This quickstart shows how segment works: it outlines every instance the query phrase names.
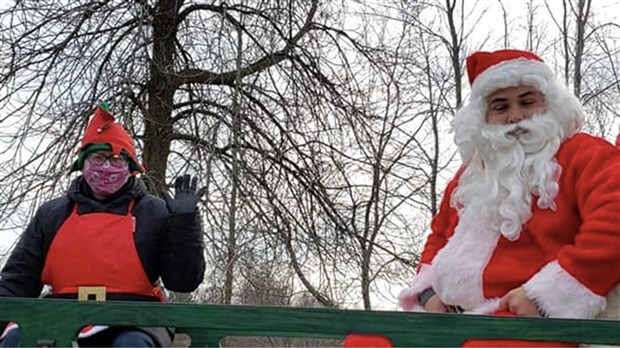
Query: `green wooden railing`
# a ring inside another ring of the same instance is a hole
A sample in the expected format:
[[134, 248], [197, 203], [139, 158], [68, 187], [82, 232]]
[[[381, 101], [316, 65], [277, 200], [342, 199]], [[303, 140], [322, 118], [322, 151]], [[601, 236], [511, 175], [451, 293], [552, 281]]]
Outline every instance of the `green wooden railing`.
[[91, 323], [115, 325], [164, 326], [177, 327], [177, 332], [189, 334], [193, 346], [204, 346], [217, 347], [221, 338], [228, 336], [256, 336], [343, 339], [349, 332], [382, 334], [390, 338], [397, 347], [426, 346], [458, 346], [467, 339], [474, 338], [501, 339], [519, 339], [620, 345], [620, 321], [614, 321], [518, 318], [508, 318], [484, 316], [416, 313], [305, 308], [259, 307], [186, 304], [168, 304], [137, 302], [105, 302], [11, 298], [0, 298], [0, 321], [11, 320], [18, 322], [22, 330], [22, 346], [36, 346], [52, 342], [56, 346], [69, 346], [80, 327]]

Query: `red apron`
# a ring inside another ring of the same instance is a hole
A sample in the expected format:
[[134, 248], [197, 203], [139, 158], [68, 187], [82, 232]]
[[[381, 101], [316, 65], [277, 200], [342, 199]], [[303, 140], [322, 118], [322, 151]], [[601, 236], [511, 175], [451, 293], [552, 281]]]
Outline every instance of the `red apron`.
[[121, 215], [106, 213], [93, 213], [78, 215], [76, 203], [71, 214], [58, 231], [50, 246], [42, 273], [42, 283], [52, 285], [52, 294], [77, 294], [79, 286], [104, 286], [107, 293], [120, 293], [161, 297], [161, 292], [149, 280], [145, 272], [137, 252], [134, 240], [135, 226], [135, 219], [131, 213], [134, 201], [129, 202], [127, 214]]

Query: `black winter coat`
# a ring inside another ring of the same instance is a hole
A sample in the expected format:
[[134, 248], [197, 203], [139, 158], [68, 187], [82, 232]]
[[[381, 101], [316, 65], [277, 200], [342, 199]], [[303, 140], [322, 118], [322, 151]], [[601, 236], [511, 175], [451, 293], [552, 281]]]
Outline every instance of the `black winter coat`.
[[[168, 290], [180, 292], [190, 292], [196, 289], [202, 281], [205, 268], [202, 228], [198, 211], [188, 214], [177, 214], [170, 212], [164, 200], [147, 193], [145, 185], [140, 179], [133, 177], [117, 193], [105, 200], [101, 201], [94, 199], [90, 188], [81, 176], [73, 181], [66, 195], [44, 203], [38, 210], [12, 252], [0, 275], [0, 296], [27, 297], [38, 297], [42, 291], [41, 275], [50, 245], [56, 234], [64, 222], [70, 215], [76, 202], [78, 206], [78, 214], [101, 212], [126, 215], [130, 200], [135, 200], [133, 211], [136, 222], [135, 241], [138, 254], [147, 276], [154, 283], [160, 278]], [[157, 337], [160, 344], [165, 345], [170, 344]]]

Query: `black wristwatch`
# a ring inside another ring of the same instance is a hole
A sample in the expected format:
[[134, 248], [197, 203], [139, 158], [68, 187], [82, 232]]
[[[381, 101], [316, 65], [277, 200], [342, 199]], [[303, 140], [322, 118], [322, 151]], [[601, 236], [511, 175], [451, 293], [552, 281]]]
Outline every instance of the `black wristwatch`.
[[424, 307], [426, 303], [431, 297], [435, 295], [435, 292], [433, 288], [432, 287], [428, 287], [419, 294], [418, 297], [420, 306]]

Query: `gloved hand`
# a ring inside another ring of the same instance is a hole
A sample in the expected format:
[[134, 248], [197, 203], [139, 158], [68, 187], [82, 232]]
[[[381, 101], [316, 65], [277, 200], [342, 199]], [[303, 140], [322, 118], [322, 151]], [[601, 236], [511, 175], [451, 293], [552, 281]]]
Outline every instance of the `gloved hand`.
[[175, 183], [175, 192], [174, 199], [171, 199], [167, 196], [166, 199], [170, 212], [178, 214], [188, 213], [192, 213], [196, 211], [198, 201], [204, 193], [205, 189], [204, 187], [197, 191], [197, 177], [192, 178], [189, 174], [185, 174], [176, 178]]

